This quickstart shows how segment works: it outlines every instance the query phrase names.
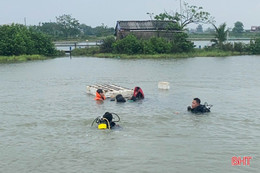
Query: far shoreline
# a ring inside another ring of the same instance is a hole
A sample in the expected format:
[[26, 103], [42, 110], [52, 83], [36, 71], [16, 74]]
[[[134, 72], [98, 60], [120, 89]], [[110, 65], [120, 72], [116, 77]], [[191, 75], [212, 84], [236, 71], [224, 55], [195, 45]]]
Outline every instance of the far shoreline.
[[[202, 50], [204, 51], [198, 51], [187, 53], [166, 54], [136, 54], [132, 55], [124, 54], [102, 53], [90, 54], [74, 54], [72, 51], [72, 57], [84, 57], [89, 58], [87, 57], [106, 58], [110, 58], [131, 59], [166, 59], [183, 58], [204, 57], [225, 57], [234, 56], [247, 55], [251, 55], [245, 53], [226, 51], [221, 51], [217, 50], [211, 51], [206, 51]], [[39, 55], [22, 55], [18, 56], [0, 56], [0, 63], [7, 63], [22, 62], [40, 60], [46, 60], [50, 59], [59, 58], [60, 57], [50, 57]]]

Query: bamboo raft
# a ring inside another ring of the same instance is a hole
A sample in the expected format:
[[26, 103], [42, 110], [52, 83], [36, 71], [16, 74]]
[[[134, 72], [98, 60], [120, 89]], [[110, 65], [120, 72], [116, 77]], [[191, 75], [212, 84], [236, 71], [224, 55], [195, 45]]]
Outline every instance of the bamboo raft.
[[116, 97], [116, 95], [120, 94], [124, 97], [127, 98], [131, 98], [133, 94], [133, 89], [131, 89], [123, 87], [113, 84], [98, 84], [94, 85], [90, 85], [86, 87], [86, 89], [87, 93], [92, 95], [96, 95], [97, 88], [98, 89], [102, 89], [104, 93], [107, 98], [112, 98]]

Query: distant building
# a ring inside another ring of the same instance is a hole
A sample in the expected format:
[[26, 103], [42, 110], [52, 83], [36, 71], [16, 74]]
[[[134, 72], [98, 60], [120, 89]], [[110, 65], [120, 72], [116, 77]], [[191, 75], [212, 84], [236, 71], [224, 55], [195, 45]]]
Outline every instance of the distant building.
[[260, 26], [252, 26], [251, 28], [251, 32], [259, 32], [260, 30]]
[[161, 37], [169, 40], [173, 38], [173, 33], [180, 32], [182, 31], [177, 30], [173, 30], [174, 26], [176, 23], [172, 21], [161, 21], [153, 20], [150, 20], [146, 21], [118, 21], [116, 25], [115, 32], [116, 38], [118, 39], [122, 39], [126, 37], [127, 35], [132, 34], [136, 36], [137, 38], [142, 39], [148, 39], [152, 37]]

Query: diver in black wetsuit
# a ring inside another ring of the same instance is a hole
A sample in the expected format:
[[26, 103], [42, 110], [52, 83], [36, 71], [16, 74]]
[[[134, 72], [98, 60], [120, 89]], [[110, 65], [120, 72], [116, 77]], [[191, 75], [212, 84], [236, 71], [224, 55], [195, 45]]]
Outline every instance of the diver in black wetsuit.
[[[120, 122], [120, 117], [115, 113], [104, 112], [106, 113], [102, 116], [98, 116], [92, 123], [91, 125], [92, 127], [95, 122], [98, 126], [98, 129], [115, 129], [122, 128], [117, 124], [116, 123], [116, 122]], [[115, 115], [117, 118], [116, 119], [112, 116]]]
[[192, 102], [192, 106], [188, 106], [187, 110], [193, 113], [203, 113], [210, 112], [210, 107], [206, 107], [206, 105], [202, 105], [200, 104], [201, 102], [199, 98], [194, 98]]
[[[110, 128], [113, 128], [116, 124], [116, 123], [112, 121], [113, 117], [113, 115], [111, 113], [107, 112], [103, 115], [103, 118], [105, 118], [109, 121], [107, 122], [106, 121], [107, 126], [110, 125]], [[109, 124], [107, 123], [109, 122]]]

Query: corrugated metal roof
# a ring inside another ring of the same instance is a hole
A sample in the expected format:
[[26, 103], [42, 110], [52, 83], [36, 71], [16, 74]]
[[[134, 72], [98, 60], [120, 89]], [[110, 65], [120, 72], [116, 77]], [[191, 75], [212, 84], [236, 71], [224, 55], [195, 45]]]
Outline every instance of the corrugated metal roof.
[[157, 29], [162, 30], [168, 29], [166, 28], [169, 27], [169, 24], [175, 24], [175, 22], [171, 21], [164, 21], [151, 20], [147, 21], [118, 21], [117, 24], [116, 29], [123, 30], [153, 30]]

